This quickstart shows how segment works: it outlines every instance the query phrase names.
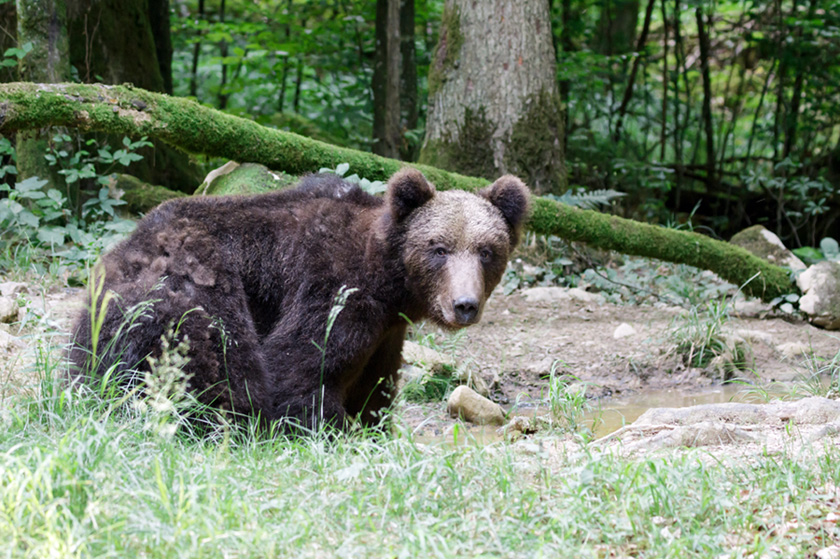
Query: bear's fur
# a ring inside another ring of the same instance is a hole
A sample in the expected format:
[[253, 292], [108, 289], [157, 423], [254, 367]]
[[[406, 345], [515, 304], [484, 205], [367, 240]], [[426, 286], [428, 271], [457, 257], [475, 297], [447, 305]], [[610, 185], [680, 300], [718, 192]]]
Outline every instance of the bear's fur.
[[[160, 357], [164, 336], [188, 343], [186, 372], [189, 390], [203, 403], [272, 421], [283, 419], [309, 427], [323, 421], [343, 428], [347, 418], [356, 417], [369, 426], [378, 422], [379, 411], [391, 405], [407, 322], [428, 318], [447, 328], [459, 328], [479, 321], [484, 302], [501, 279], [511, 250], [517, 244], [528, 207], [529, 192], [519, 179], [506, 175], [475, 195], [460, 191], [436, 192], [419, 171], [406, 169], [391, 177], [384, 200], [368, 194], [333, 175], [306, 176], [296, 189], [255, 196], [203, 197], [175, 200], [162, 204], [139, 222], [136, 232], [103, 257], [98, 273], [104, 273], [104, 290], [77, 321], [70, 353], [71, 375], [80, 379], [112, 375], [125, 380], [149, 369], [148, 357]], [[101, 307], [105, 292], [113, 293], [93, 352], [91, 308]], [[322, 352], [330, 311], [342, 286], [356, 289], [336, 317]]]

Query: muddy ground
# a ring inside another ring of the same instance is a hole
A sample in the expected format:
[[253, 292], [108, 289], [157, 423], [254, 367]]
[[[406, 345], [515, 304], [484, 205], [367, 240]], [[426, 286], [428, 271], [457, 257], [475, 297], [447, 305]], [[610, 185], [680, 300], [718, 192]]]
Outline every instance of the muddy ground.
[[[512, 415], [542, 415], [551, 371], [581, 385], [602, 417], [616, 417], [607, 429], [596, 427], [595, 436], [603, 436], [636, 418], [652, 401], [654, 406], [681, 406], [697, 403], [744, 399], [741, 384], [721, 385], [724, 375], [765, 386], [780, 382], [789, 383], [812, 373], [815, 367], [834, 358], [840, 350], [840, 336], [820, 330], [799, 319], [775, 315], [767, 306], [755, 302], [733, 305], [723, 329], [746, 350], [740, 372], [729, 366], [698, 368], [686, 365], [686, 355], [676, 350], [674, 332], [686, 326], [686, 310], [661, 304], [639, 305], [615, 305], [598, 296], [564, 288], [539, 288], [503, 295], [499, 289], [489, 301], [481, 323], [456, 336], [421, 327], [416, 336], [484, 380], [493, 399]], [[47, 289], [31, 284], [19, 289], [14, 297], [24, 305], [19, 314], [22, 324], [0, 325], [0, 374], [3, 396], [35, 390], [36, 380], [33, 372], [34, 354], [44, 349], [46, 338], [57, 348], [65, 338], [83, 297], [82, 289], [62, 288]], [[422, 440], [451, 437], [456, 420], [447, 415], [445, 401], [418, 403], [401, 400], [399, 414], [402, 427]], [[524, 438], [517, 443], [528, 449], [562, 446], [575, 437], [546, 429]], [[482, 440], [499, 440], [495, 427], [460, 426], [460, 431]], [[638, 442], [641, 431], [627, 432], [637, 449], [645, 447]], [[746, 439], [733, 439], [725, 444], [749, 447]], [[780, 426], [767, 426], [770, 431], [781, 433]], [[647, 430], [652, 437], [664, 428]]]

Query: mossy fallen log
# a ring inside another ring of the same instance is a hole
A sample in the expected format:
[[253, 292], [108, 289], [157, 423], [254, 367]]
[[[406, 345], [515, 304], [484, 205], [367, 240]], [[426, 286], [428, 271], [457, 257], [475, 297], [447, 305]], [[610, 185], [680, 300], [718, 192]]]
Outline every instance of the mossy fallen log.
[[[351, 149], [338, 147], [290, 133], [264, 127], [249, 120], [223, 113], [189, 100], [150, 92], [129, 86], [12, 83], [0, 85], [0, 132], [6, 135], [19, 131], [57, 125], [86, 130], [156, 138], [191, 153], [222, 157], [241, 162], [254, 162], [291, 174], [303, 174], [349, 162], [351, 171], [372, 180], [385, 180], [406, 163]], [[626, 254], [651, 257], [711, 270], [732, 283], [744, 286], [745, 293], [769, 301], [778, 296], [796, 291], [788, 270], [772, 265], [741, 248], [694, 233], [663, 228], [590, 211], [577, 209], [542, 198], [536, 198], [529, 226], [533, 232], [553, 235]], [[486, 180], [451, 173], [426, 165], [414, 165], [441, 189], [477, 190], [487, 184]]]

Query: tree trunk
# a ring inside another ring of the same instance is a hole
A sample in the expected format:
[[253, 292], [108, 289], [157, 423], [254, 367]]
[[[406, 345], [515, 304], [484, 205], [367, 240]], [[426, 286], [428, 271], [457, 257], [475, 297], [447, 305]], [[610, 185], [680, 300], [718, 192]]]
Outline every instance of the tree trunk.
[[400, 158], [408, 161], [416, 159], [418, 144], [405, 138], [405, 132], [418, 128], [419, 110], [415, 40], [415, 0], [401, 0], [400, 13], [400, 41], [401, 67], [400, 90], [400, 121], [401, 137]]
[[173, 53], [170, 26], [170, 0], [149, 0], [149, 19], [159, 68], [163, 83], [163, 92], [171, 95], [173, 91], [172, 63]]
[[373, 132], [374, 140], [372, 148], [374, 153], [391, 158], [399, 158], [400, 150], [400, 81], [401, 77], [400, 66], [401, 51], [400, 36], [400, 0], [376, 0], [376, 56], [373, 80], [374, 113]]
[[[141, 88], [158, 92], [164, 92], [171, 81], [171, 46], [169, 16], [168, 0], [66, 0], [67, 6], [70, 53], [70, 61], [84, 82], [94, 81], [115, 84], [129, 83]], [[154, 148], [145, 148], [139, 152], [145, 159], [132, 165], [132, 173], [145, 182], [164, 185], [175, 190], [191, 191], [204, 175], [187, 156], [157, 142]], [[121, 141], [122, 137], [109, 139], [112, 143]], [[165, 60], [158, 59], [159, 52]], [[31, 0], [19, 0], [27, 3]]]
[[558, 192], [565, 187], [565, 173], [561, 140], [564, 128], [556, 80], [556, 69], [549, 18], [549, 3], [545, 0], [486, 0], [482, 2], [463, 0], [445, 0], [439, 39], [430, 65], [428, 114], [425, 140], [419, 161], [456, 171], [489, 178], [505, 172], [515, 173], [527, 180], [537, 192]]
[[[165, 91], [165, 82], [158, 59], [156, 43], [149, 14], [149, 0], [67, 0], [68, 27], [70, 40], [70, 60], [83, 82], [129, 83], [147, 90], [161, 92]], [[31, 0], [19, 0], [27, 3]], [[170, 29], [167, 22], [165, 29]]]
[[[170, 97], [123, 86], [13, 83], [0, 85], [0, 133], [8, 133], [54, 125], [156, 138], [190, 152], [259, 163], [295, 175], [347, 162], [351, 171], [372, 180], [384, 180], [403, 166], [401, 162], [354, 150], [336, 147], [279, 130], [262, 127], [254, 122], [207, 108], [187, 99]], [[682, 263], [714, 271], [727, 280], [743, 287], [743, 292], [769, 301], [776, 297], [796, 291], [787, 270], [770, 264], [741, 248], [694, 233], [654, 226], [591, 211], [581, 210], [543, 198], [534, 198], [529, 227], [535, 232], [588, 243], [595, 247]], [[441, 190], [456, 188], [474, 191], [486, 185], [486, 180], [461, 176], [424, 165], [416, 165]]]
[[[197, 98], [198, 81], [197, 76], [198, 66], [200, 57], [201, 43], [200, 34], [193, 47], [193, 51], [191, 68], [190, 83], [189, 92], [190, 90], [190, 96]], [[205, 0], [199, 0], [198, 5], [197, 20], [204, 20], [205, 10]], [[280, 112], [282, 112], [282, 108], [281, 106]]]
[[[8, 2], [0, 4], [0, 54], [5, 53], [9, 48], [18, 47], [17, 34], [17, 19], [15, 2]], [[20, 80], [19, 72], [17, 66], [9, 66], [7, 67], [0, 67], [0, 83], [6, 83]]]
[[698, 28], [701, 68], [703, 83], [702, 119], [704, 124], [705, 134], [706, 160], [707, 186], [710, 192], [715, 193], [718, 189], [718, 182], [716, 176], [716, 172], [714, 140], [714, 131], [711, 106], [711, 81], [709, 65], [710, 49], [709, 33], [706, 27], [702, 10], [699, 6], [695, 11], [696, 20]]
[[[70, 80], [70, 64], [66, 55], [68, 51], [67, 14], [64, 0], [17, 0], [17, 36], [20, 44], [31, 43], [33, 49], [21, 59], [19, 67], [21, 79], [33, 82], [56, 83]], [[16, 142], [18, 179], [22, 179], [35, 176], [48, 180], [51, 186], [63, 189], [64, 181], [54, 168], [49, 167], [44, 157], [48, 147], [49, 136], [37, 129], [29, 129], [18, 134]]]
[[617, 144], [620, 138], [623, 120], [633, 93], [635, 81], [642, 58], [642, 51], [646, 43], [651, 21], [655, 0], [649, 0], [647, 5], [643, 27], [636, 49], [639, 53], [634, 59], [631, 71], [621, 104], [618, 110], [617, 121], [613, 136], [613, 141]]
[[632, 52], [636, 46], [636, 29], [640, 4], [640, 0], [605, 0], [599, 17], [598, 30], [597, 48], [600, 53], [610, 56]]

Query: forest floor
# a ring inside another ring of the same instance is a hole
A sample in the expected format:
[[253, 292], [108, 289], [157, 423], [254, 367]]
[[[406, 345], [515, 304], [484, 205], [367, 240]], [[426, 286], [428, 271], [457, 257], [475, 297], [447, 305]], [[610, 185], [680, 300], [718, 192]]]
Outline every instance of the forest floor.
[[[421, 324], [412, 337], [444, 354], [444, 358], [484, 380], [491, 399], [503, 406], [508, 418], [519, 416], [533, 418], [550, 414], [548, 399], [552, 374], [571, 392], [585, 392], [587, 441], [602, 437], [616, 447], [622, 438], [610, 434], [619, 429], [637, 443], [641, 437], [625, 428], [649, 408], [676, 407], [725, 402], [766, 402], [776, 394], [788, 398], [808, 395], [816, 371], [827, 364], [837, 373], [840, 336], [791, 317], [775, 316], [769, 307], [756, 301], [735, 303], [718, 322], [700, 324], [687, 310], [658, 303], [652, 305], [612, 304], [598, 294], [560, 287], [522, 289], [506, 296], [499, 288], [487, 303], [481, 324], [457, 333], [441, 333]], [[81, 305], [84, 291], [77, 288], [50, 288], [31, 284], [18, 286], [17, 300], [23, 302], [20, 325], [0, 325], [0, 374], [3, 378], [1, 397], [35, 391], [43, 370], [44, 348], [51, 348], [54, 368], [72, 322]], [[489, 443], [505, 439], [496, 427], [463, 424], [448, 415], [445, 400], [417, 403], [401, 397], [396, 411], [399, 422], [421, 441], [451, 441], [453, 436]], [[716, 328], [715, 336], [739, 350], [737, 368], [731, 354], [701, 368], [687, 365], [697, 351], [684, 343], [696, 328]], [[784, 424], [770, 421], [761, 437], [726, 440], [726, 448], [747, 446], [757, 453], [765, 445], [784, 446]], [[535, 433], [521, 442], [535, 441], [565, 448], [576, 439], [566, 430], [547, 428], [548, 422], [532, 421]], [[651, 439], [674, 426], [646, 429], [645, 436]], [[645, 448], [644, 441], [630, 446], [637, 450]], [[825, 426], [813, 424], [811, 431]]]

